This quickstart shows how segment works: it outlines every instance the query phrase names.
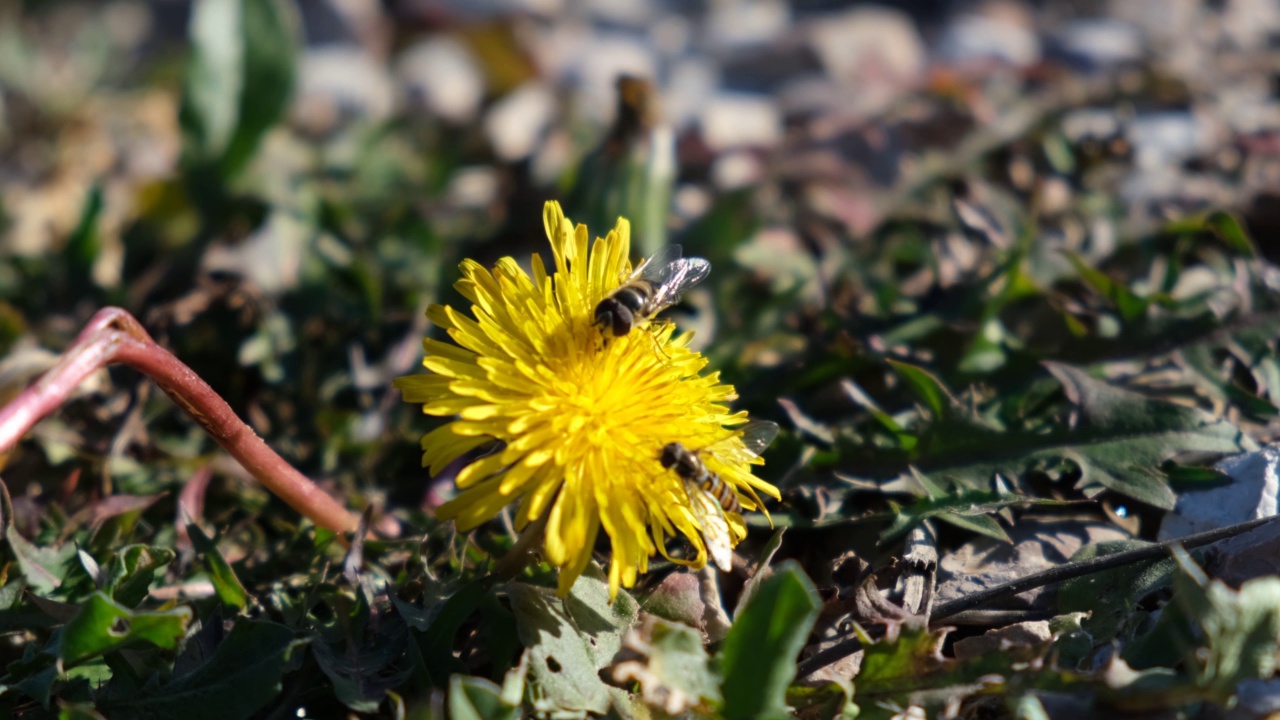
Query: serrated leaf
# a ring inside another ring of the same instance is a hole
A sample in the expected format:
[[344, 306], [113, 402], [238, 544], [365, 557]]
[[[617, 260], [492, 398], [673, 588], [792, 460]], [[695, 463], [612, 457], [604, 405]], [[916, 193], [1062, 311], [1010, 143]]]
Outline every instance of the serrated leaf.
[[400, 601], [397, 605], [406, 621], [415, 628], [425, 622], [429, 622], [425, 631], [412, 633], [411, 657], [419, 671], [421, 683], [445, 687], [452, 674], [465, 672], [465, 666], [452, 653], [454, 638], [459, 628], [477, 609], [493, 587], [495, 579], [486, 577], [465, 585], [447, 599], [427, 610], [420, 611]]
[[[1045, 665], [1038, 659], [1048, 648], [1026, 647], [1029, 656], [1021, 652], [991, 652], [960, 660], [943, 656], [940, 651], [950, 629], [929, 630], [921, 624], [890, 624], [883, 639], [874, 641], [863, 632], [858, 633], [865, 646], [861, 667], [854, 679], [855, 697], [862, 709], [916, 706], [926, 709], [925, 717], [934, 717], [936, 711], [944, 707], [953, 707], [974, 692], [997, 693], [1010, 686], [1028, 689], [1068, 690], [1077, 681], [1072, 674]], [[873, 717], [891, 717], [889, 713], [881, 714], [869, 713]], [[1014, 675], [1023, 675], [1015, 681]]]
[[904, 535], [911, 529], [928, 518], [936, 517], [961, 527], [1001, 540], [1008, 541], [1007, 533], [989, 515], [1008, 507], [1020, 505], [1062, 506], [1066, 502], [1026, 497], [1008, 492], [960, 489], [953, 492], [936, 496], [919, 498], [911, 505], [894, 509], [892, 524], [881, 533], [879, 541], [881, 545], [891, 543]]
[[76, 556], [77, 548], [71, 544], [65, 544], [58, 548], [34, 546], [19, 534], [11, 524], [6, 531], [6, 539], [24, 577], [31, 588], [41, 595], [48, 595], [60, 586], [64, 580], [69, 561]]
[[704, 647], [701, 633], [691, 627], [649, 615], [639, 628], [634, 628], [625, 636], [622, 649], [615, 657], [612, 666], [606, 671], [614, 684], [626, 688], [634, 688], [645, 704], [670, 716], [679, 716], [693, 708], [700, 715], [721, 704], [720, 677]]
[[1095, 644], [1092, 636], [1084, 629], [1082, 624], [1089, 614], [1082, 612], [1057, 615], [1049, 621], [1049, 628], [1054, 637], [1053, 654], [1056, 658], [1058, 666], [1068, 670], [1077, 668], [1092, 654]]
[[109, 709], [111, 718], [181, 717], [185, 720], [238, 720], [249, 717], [277, 695], [295, 641], [293, 631], [277, 623], [239, 619], [208, 660], [189, 668], [166, 684], [145, 689], [139, 696], [113, 703]]
[[[1057, 594], [1058, 611], [1064, 613], [1089, 613], [1089, 617], [1081, 622], [1082, 629], [1092, 637], [1095, 643], [1106, 643], [1115, 637], [1122, 623], [1129, 617], [1140, 600], [1171, 583], [1176, 566], [1171, 558], [1136, 563], [1122, 567], [1086, 575], [1063, 582]], [[1072, 562], [1084, 560], [1148, 546], [1147, 542], [1136, 540], [1125, 540], [1092, 544], [1080, 549], [1071, 557]]]
[[923, 627], [899, 625], [892, 627], [882, 640], [872, 643], [866, 640], [863, 661], [855, 679], [858, 695], [891, 694], [898, 692], [919, 678], [933, 674], [954, 664], [941, 656], [940, 652], [947, 630], [930, 631]]
[[311, 643], [312, 653], [321, 670], [330, 681], [337, 699], [356, 712], [375, 713], [382, 704], [388, 691], [397, 687], [408, 678], [411, 668], [403, 660], [408, 643], [408, 628], [400, 615], [392, 611], [378, 612], [362, 601], [351, 615], [315, 633]]
[[797, 656], [807, 640], [821, 604], [813, 584], [796, 563], [789, 560], [777, 568], [772, 576], [760, 586], [753, 599], [738, 616], [725, 640], [721, 656], [724, 704], [722, 714], [728, 720], [787, 717], [786, 690], [795, 675]]
[[1280, 651], [1280, 577], [1263, 577], [1245, 581], [1237, 591], [1218, 580], [1209, 579], [1182, 548], [1175, 548], [1174, 557], [1180, 571], [1173, 580], [1174, 594], [1150, 632], [1126, 652], [1126, 661], [1133, 655], [1139, 663], [1134, 667], [1146, 667], [1159, 660], [1172, 665], [1171, 651], [1185, 660], [1193, 675], [1192, 681], [1207, 700], [1227, 705], [1242, 681], [1271, 678], [1275, 674]]
[[135, 607], [146, 598], [156, 570], [164, 567], [174, 559], [175, 553], [171, 549], [141, 545], [130, 545], [116, 552], [109, 561], [105, 573], [105, 583], [103, 588], [114, 600], [130, 607]]
[[1197, 343], [1183, 348], [1180, 353], [1200, 389], [1214, 399], [1230, 403], [1238, 407], [1250, 417], [1265, 421], [1275, 418], [1280, 412], [1273, 404], [1236, 384], [1228, 377], [1224, 377], [1213, 357], [1213, 349], [1208, 343]]
[[946, 513], [938, 515], [938, 519], [959, 528], [983, 535], [1002, 542], [1012, 543], [1011, 538], [994, 518], [987, 516], [971, 516]]
[[133, 611], [115, 602], [102, 593], [94, 593], [83, 606], [80, 613], [64, 627], [58, 644], [57, 655], [64, 664], [74, 663], [108, 651], [140, 642], [146, 642], [163, 649], [174, 649], [185, 635], [193, 616], [191, 608], [181, 607], [165, 611]]
[[942, 423], [931, 428], [926, 454], [915, 462], [927, 474], [978, 489], [985, 488], [995, 474], [1018, 477], [1037, 464], [1069, 461], [1080, 467], [1081, 477], [1078, 486], [1093, 495], [1103, 487], [1162, 509], [1172, 509], [1176, 498], [1162, 475], [1155, 471], [1163, 462], [1183, 452], [1239, 453], [1257, 449], [1256, 443], [1228, 421], [1218, 420], [1200, 410], [1160, 400], [1103, 383], [1070, 366], [1054, 363], [1047, 364], [1076, 408], [1076, 422], [1044, 432], [1006, 432], [971, 421]]

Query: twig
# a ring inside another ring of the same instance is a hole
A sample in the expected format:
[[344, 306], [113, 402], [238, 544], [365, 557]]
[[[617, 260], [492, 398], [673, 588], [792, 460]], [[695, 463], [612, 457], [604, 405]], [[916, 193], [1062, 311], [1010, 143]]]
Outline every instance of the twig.
[[213, 439], [269, 490], [318, 526], [340, 533], [355, 530], [359, 519], [267, 446], [205, 381], [168, 351], [156, 344], [133, 316], [123, 309], [110, 307], [96, 313], [57, 364], [0, 411], [0, 454], [12, 448], [37, 422], [60, 407], [80, 383], [101, 368], [119, 362], [146, 374], [186, 413], [198, 422]]
[[[1154, 544], [1145, 547], [1066, 564], [1004, 583], [936, 606], [930, 622], [935, 622], [974, 608], [996, 599], [1090, 574], [1164, 556], [1175, 546], [1193, 549], [1227, 539], [1277, 520], [1280, 516], [1271, 516]], [[812, 655], [797, 665], [797, 678], [803, 678], [824, 667], [857, 651], [863, 646], [857, 638], [852, 638]]]

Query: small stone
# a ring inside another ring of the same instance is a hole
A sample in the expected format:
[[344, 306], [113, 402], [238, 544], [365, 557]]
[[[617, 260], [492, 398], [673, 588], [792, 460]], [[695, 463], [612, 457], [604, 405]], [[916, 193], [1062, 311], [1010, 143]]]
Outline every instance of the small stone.
[[484, 129], [496, 154], [503, 160], [509, 162], [526, 158], [531, 154], [542, 138], [556, 110], [555, 98], [551, 90], [545, 86], [531, 81], [519, 87], [496, 102], [484, 120]]
[[1100, 71], [1139, 61], [1142, 57], [1145, 45], [1141, 33], [1132, 25], [1108, 19], [1077, 20], [1066, 25], [1053, 35], [1051, 44], [1052, 54], [1085, 71]]
[[714, 47], [729, 48], [761, 45], [773, 41], [788, 29], [791, 21], [789, 5], [779, 0], [738, 0], [734, 2], [713, 3], [706, 20], [708, 26], [707, 37]]
[[1280, 6], [1271, 0], [1228, 0], [1222, 18], [1222, 27], [1226, 37], [1239, 47], [1245, 49], [1265, 49], [1270, 38], [1280, 32]]
[[[1280, 446], [1268, 446], [1258, 451], [1230, 457], [1219, 462], [1215, 468], [1231, 477], [1231, 483], [1201, 490], [1180, 492], [1175, 509], [1167, 514], [1161, 524], [1159, 539], [1168, 540], [1277, 514], [1277, 493], [1280, 486]], [[1212, 573], [1229, 584], [1237, 584], [1254, 577], [1280, 573], [1280, 523], [1273, 523], [1212, 545]]]
[[429, 111], [450, 122], [462, 124], [473, 120], [484, 97], [485, 80], [482, 72], [468, 48], [453, 37], [440, 36], [417, 43], [400, 55], [396, 63], [396, 72], [409, 94], [412, 102], [420, 103]]
[[[1082, 546], [1100, 542], [1124, 539], [1130, 537], [1113, 526], [1091, 521], [1056, 520], [1042, 521], [1025, 519], [1007, 530], [1014, 545], [986, 537], [974, 538], [957, 551], [940, 557], [935, 604], [939, 604], [984, 590], [1000, 584], [1066, 563]], [[1031, 607], [1046, 592], [1046, 588], [1035, 588], [1007, 599], [1007, 607]]]
[[712, 177], [716, 186], [723, 191], [730, 191], [750, 186], [759, 182], [763, 177], [765, 169], [760, 159], [750, 152], [742, 151], [731, 151], [723, 154], [715, 160], [712, 169]]
[[937, 44], [936, 54], [943, 61], [953, 64], [960, 64], [996, 60], [1021, 68], [1038, 62], [1041, 56], [1041, 45], [1028, 10], [1020, 4], [1011, 2], [991, 2], [972, 13], [961, 13], [945, 27]]
[[1001, 628], [989, 630], [984, 635], [965, 638], [955, 641], [953, 648], [955, 658], [961, 661], [975, 659], [990, 654], [1007, 652], [1011, 650], [1041, 648], [1054, 639], [1048, 621], [1028, 621], [1009, 625]]
[[736, 147], [769, 147], [777, 144], [782, 138], [782, 118], [779, 110], [770, 97], [741, 93], [720, 93], [707, 100], [702, 110], [700, 121], [703, 138], [709, 148], [717, 152]]
[[378, 64], [359, 46], [347, 44], [321, 46], [307, 50], [302, 57], [300, 65], [297, 97], [291, 113], [294, 122], [306, 131], [318, 134], [329, 132], [349, 120], [359, 118], [376, 120], [388, 117], [395, 107], [395, 89], [385, 70]]
[[493, 167], [485, 165], [460, 168], [452, 174], [446, 194], [451, 205], [462, 208], [484, 208], [496, 200], [499, 190], [499, 179], [496, 171]]
[[1208, 151], [1215, 146], [1219, 135], [1213, 123], [1206, 118], [1189, 111], [1148, 112], [1140, 115], [1128, 124], [1127, 137], [1134, 150], [1134, 158], [1137, 165], [1146, 168], [1175, 165], [1191, 157]]
[[815, 20], [810, 27], [812, 46], [830, 75], [846, 85], [856, 86], [874, 76], [884, 83], [905, 83], [920, 77], [926, 66], [925, 47], [909, 15], [899, 11], [880, 7], [863, 7]]

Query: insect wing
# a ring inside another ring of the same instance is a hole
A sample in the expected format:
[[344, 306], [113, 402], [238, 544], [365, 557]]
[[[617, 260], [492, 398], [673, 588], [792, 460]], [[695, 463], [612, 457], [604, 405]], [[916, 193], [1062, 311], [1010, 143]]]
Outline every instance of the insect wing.
[[771, 421], [759, 420], [750, 422], [742, 427], [740, 437], [746, 451], [756, 457], [760, 456], [767, 447], [772, 443], [779, 433], [779, 426]]
[[[708, 454], [714, 455], [720, 462], [728, 464], [747, 464], [759, 457], [773, 441], [779, 433], [779, 425], [770, 421], [759, 420], [750, 422], [743, 426], [737, 434], [718, 442], [703, 451]], [[741, 446], [737, 444], [735, 440], [740, 440]]]
[[[677, 259], [660, 268], [655, 268], [652, 273], [646, 272], [644, 278], [654, 285], [655, 292], [651, 302], [655, 312], [676, 303], [686, 291], [703, 280], [710, 274], [711, 266], [707, 260], [695, 257]], [[655, 279], [650, 279], [651, 273]]]
[[682, 255], [682, 246], [678, 245], [665, 245], [653, 255], [643, 261], [635, 268], [629, 280], [643, 279], [655, 285], [659, 285], [669, 274], [669, 266], [681, 259]]
[[701, 526], [700, 530], [710, 559], [721, 571], [728, 572], [732, 570], [732, 551], [730, 531], [727, 517], [716, 499], [707, 492], [698, 488], [686, 485], [695, 515]]

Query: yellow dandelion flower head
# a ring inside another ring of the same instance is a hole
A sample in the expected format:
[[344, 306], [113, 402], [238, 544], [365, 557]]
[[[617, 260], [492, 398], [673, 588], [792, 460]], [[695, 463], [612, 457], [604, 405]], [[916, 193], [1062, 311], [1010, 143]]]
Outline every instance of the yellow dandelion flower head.
[[[478, 526], [518, 499], [517, 530], [546, 514], [544, 557], [559, 569], [559, 592], [564, 595], [588, 564], [601, 527], [611, 540], [610, 593], [632, 585], [656, 551], [667, 555], [666, 540], [682, 534], [696, 551], [693, 559], [675, 561], [701, 568], [708, 560], [701, 525], [683, 480], [659, 462], [663, 446], [674, 441], [693, 449], [736, 442], [733, 427], [746, 422], [745, 413], [732, 413], [726, 403], [736, 397], [733, 387], [719, 382], [718, 372], [703, 374], [707, 359], [687, 347], [691, 334], [676, 335], [671, 323], [653, 322], [607, 342], [594, 322], [595, 306], [630, 277], [630, 225], [621, 217], [612, 231], [589, 246], [587, 227], [570, 223], [556, 202], [548, 202], [543, 221], [554, 253], [555, 271], [549, 275], [539, 254], [531, 257], [532, 278], [511, 257], [500, 259], [491, 271], [470, 260], [462, 262], [458, 291], [472, 303], [470, 316], [448, 306], [432, 306], [427, 314], [456, 344], [426, 338], [424, 366], [430, 373], [398, 379], [405, 401], [422, 403], [425, 414], [457, 417], [423, 437], [423, 463], [434, 475], [463, 455], [497, 439], [501, 449], [470, 463], [455, 476], [459, 495], [438, 509], [437, 517], [454, 520], [463, 532]], [[752, 475], [748, 459], [739, 454], [726, 461], [710, 456], [703, 461], [739, 494], [743, 508], [760, 508], [756, 490], [777, 498], [777, 489]], [[741, 515], [728, 513], [729, 534], [734, 545], [746, 534]]]

